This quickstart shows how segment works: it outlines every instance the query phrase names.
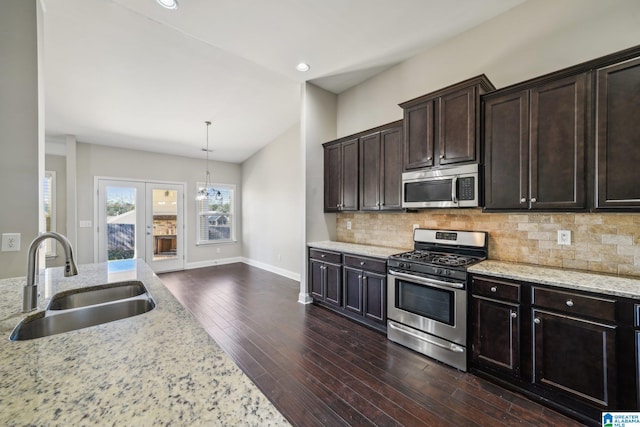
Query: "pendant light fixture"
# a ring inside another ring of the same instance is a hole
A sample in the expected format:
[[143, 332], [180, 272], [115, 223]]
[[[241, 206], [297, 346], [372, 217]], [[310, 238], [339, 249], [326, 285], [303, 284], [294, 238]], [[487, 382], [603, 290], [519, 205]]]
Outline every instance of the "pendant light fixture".
[[196, 200], [201, 201], [213, 196], [217, 200], [221, 200], [222, 196], [220, 191], [213, 188], [211, 184], [210, 174], [209, 167], [209, 129], [211, 122], [209, 121], [205, 121], [206, 127], [206, 149], [202, 150], [206, 152], [206, 162], [205, 183], [204, 187], [200, 189], [197, 193]]

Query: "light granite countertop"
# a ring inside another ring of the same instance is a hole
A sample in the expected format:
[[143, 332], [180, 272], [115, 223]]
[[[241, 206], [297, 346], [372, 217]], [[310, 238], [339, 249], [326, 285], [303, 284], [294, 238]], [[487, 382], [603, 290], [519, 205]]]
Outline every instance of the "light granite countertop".
[[596, 273], [532, 265], [489, 260], [485, 260], [468, 268], [469, 273], [479, 274], [543, 284], [563, 288], [591, 292], [635, 299], [640, 299], [640, 279]]
[[24, 278], [0, 279], [0, 332], [0, 426], [80, 426], [85, 425], [134, 426], [203, 426], [224, 425], [278, 426], [290, 425], [261, 392], [179, 303], [143, 261], [132, 260], [79, 266], [79, 275], [68, 278], [62, 277], [62, 268], [47, 269], [40, 276], [40, 307], [44, 307], [53, 294], [62, 290], [125, 280], [142, 280], [158, 306], [145, 314], [88, 328], [37, 339], [13, 342], [9, 340], [10, 332], [25, 315], [21, 313]]
[[318, 242], [313, 242], [307, 243], [308, 247], [333, 251], [358, 255], [382, 258], [388, 258], [389, 256], [407, 251], [407, 249], [383, 247], [339, 242], [331, 241], [322, 241]]

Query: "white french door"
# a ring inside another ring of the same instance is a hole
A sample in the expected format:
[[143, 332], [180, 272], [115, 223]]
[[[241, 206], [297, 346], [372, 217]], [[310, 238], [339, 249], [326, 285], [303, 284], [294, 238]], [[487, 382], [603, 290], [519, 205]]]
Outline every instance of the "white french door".
[[97, 250], [97, 262], [103, 262], [111, 260], [140, 258], [145, 260], [155, 272], [184, 269], [184, 184], [122, 180], [98, 178], [96, 183], [98, 196], [96, 220], [98, 225], [96, 234]]

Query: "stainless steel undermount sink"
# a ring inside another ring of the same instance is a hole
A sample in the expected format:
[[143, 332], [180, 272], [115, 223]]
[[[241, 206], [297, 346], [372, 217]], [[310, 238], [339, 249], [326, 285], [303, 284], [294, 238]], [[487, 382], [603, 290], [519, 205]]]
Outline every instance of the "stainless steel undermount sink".
[[156, 306], [155, 302], [142, 283], [137, 281], [131, 281], [84, 288], [67, 291], [54, 295], [46, 310], [35, 313], [27, 317], [20, 322], [13, 331], [10, 337], [11, 341], [28, 340], [67, 332], [139, 315], [153, 310]]
[[145, 294], [147, 291], [142, 282], [138, 281], [128, 281], [71, 290], [62, 292], [53, 296], [46, 310], [63, 310], [76, 308], [129, 298]]

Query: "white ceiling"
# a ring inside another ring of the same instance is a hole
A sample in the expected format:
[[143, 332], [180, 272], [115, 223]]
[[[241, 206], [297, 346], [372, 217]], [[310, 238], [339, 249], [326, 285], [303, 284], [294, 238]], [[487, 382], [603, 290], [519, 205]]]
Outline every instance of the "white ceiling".
[[[213, 122], [210, 132], [211, 159], [242, 162], [300, 120], [300, 84], [306, 80], [337, 94], [425, 49], [467, 30], [519, 4], [525, 0], [179, 0], [181, 6], [175, 11], [164, 10], [153, 0], [42, 0], [45, 7], [44, 39], [45, 113], [47, 141], [54, 141], [66, 135], [74, 135], [78, 141], [201, 158], [206, 139], [206, 119]], [[304, 74], [294, 68], [299, 61], [308, 62], [312, 69]]]

